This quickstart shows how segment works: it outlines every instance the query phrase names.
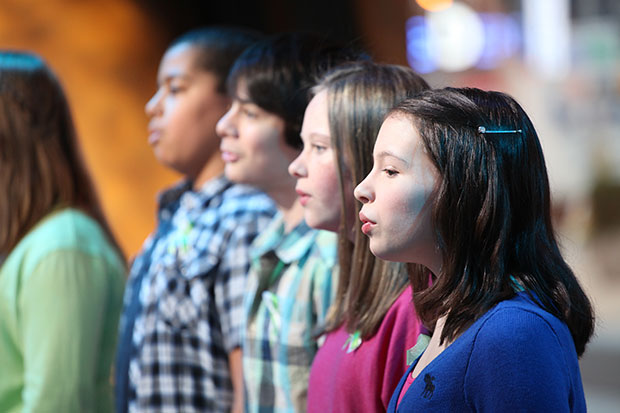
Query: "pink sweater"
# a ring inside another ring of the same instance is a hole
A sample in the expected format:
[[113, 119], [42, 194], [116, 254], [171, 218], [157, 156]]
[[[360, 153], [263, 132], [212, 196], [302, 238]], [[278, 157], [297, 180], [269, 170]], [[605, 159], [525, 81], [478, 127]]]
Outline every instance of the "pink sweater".
[[308, 393], [308, 413], [349, 412], [385, 412], [393, 392], [407, 369], [406, 360], [406, 351], [415, 345], [422, 326], [415, 313], [412, 301], [412, 292], [409, 286], [398, 298], [388, 311], [376, 334], [351, 353], [347, 353], [343, 347], [349, 335], [343, 327], [327, 335], [325, 343], [317, 352], [311, 368]]

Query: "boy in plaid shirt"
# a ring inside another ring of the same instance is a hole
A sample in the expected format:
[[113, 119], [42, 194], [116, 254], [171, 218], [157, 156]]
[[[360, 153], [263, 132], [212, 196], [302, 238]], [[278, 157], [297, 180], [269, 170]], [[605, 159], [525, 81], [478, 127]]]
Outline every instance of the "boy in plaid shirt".
[[132, 266], [125, 296], [123, 314], [121, 320], [116, 375], [117, 412], [201, 411], [220, 412], [241, 411], [242, 392], [240, 342], [242, 319], [243, 288], [249, 267], [248, 247], [257, 234], [265, 228], [275, 212], [272, 202], [266, 195], [252, 188], [232, 183], [222, 175], [223, 167], [214, 125], [231, 103], [225, 91], [225, 79], [235, 58], [258, 37], [254, 34], [231, 28], [208, 28], [191, 31], [174, 41], [163, 56], [158, 73], [158, 90], [145, 107], [149, 119], [149, 143], [161, 163], [183, 174], [186, 179], [160, 194], [157, 229], [148, 237]]

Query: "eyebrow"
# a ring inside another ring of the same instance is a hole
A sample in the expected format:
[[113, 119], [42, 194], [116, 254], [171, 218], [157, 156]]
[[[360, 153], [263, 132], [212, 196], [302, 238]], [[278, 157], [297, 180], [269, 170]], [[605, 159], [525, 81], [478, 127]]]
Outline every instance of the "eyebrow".
[[409, 167], [410, 163], [408, 160], [407, 160], [397, 155], [390, 151], [386, 150], [379, 152], [376, 156], [376, 158], [380, 159], [388, 157], [392, 157], [402, 162]]
[[307, 134], [308, 138], [313, 138], [313, 137], [325, 139], [331, 140], [331, 138], [330, 136], [323, 133], [315, 132], [314, 132]]
[[240, 94], [235, 91], [235, 93], [229, 94], [230, 98], [235, 101], [237, 101], [242, 104], [252, 104], [258, 106], [249, 96], [245, 97], [240, 96]]
[[174, 79], [179, 79], [183, 81], [188, 81], [191, 77], [185, 74], [181, 73], [176, 74], [174, 73], [166, 76], [162, 79], [158, 79], [157, 85], [160, 87], [165, 84], [167, 84], [171, 83]]

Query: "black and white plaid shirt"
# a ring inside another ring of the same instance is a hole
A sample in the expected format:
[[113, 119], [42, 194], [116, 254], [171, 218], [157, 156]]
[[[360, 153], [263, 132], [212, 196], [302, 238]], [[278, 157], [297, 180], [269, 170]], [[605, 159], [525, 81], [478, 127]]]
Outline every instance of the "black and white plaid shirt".
[[124, 308], [120, 329], [116, 385], [119, 410], [135, 412], [229, 412], [232, 401], [232, 387], [227, 354], [241, 344], [244, 286], [250, 263], [248, 249], [255, 236], [266, 227], [275, 212], [273, 204], [267, 196], [248, 187], [235, 185], [221, 177], [207, 183], [199, 192], [192, 191], [189, 181], [165, 191], [160, 198], [158, 229], [147, 240], [132, 266], [125, 296]]

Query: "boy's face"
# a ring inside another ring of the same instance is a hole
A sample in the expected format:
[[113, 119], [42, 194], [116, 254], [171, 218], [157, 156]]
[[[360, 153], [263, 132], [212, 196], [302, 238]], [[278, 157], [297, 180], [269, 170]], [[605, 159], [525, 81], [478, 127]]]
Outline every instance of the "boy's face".
[[225, 175], [234, 182], [252, 185], [271, 195], [283, 188], [288, 191], [294, 186], [294, 181], [287, 171], [288, 165], [300, 151], [285, 144], [285, 121], [279, 116], [263, 109], [252, 102], [249, 98], [244, 82], [240, 82], [230, 108], [217, 124], [217, 131], [221, 139], [221, 152], [225, 165]]
[[230, 100], [226, 95], [217, 91], [218, 78], [212, 73], [198, 68], [194, 65], [198, 52], [190, 44], [182, 43], [171, 47], [163, 57], [158, 70], [158, 90], [145, 106], [145, 112], [150, 119], [148, 128], [149, 134], [148, 141], [152, 148], [157, 159], [163, 164], [191, 178], [196, 178], [210, 159], [219, 158], [219, 140], [215, 133], [215, 126], [218, 120], [226, 111]]

